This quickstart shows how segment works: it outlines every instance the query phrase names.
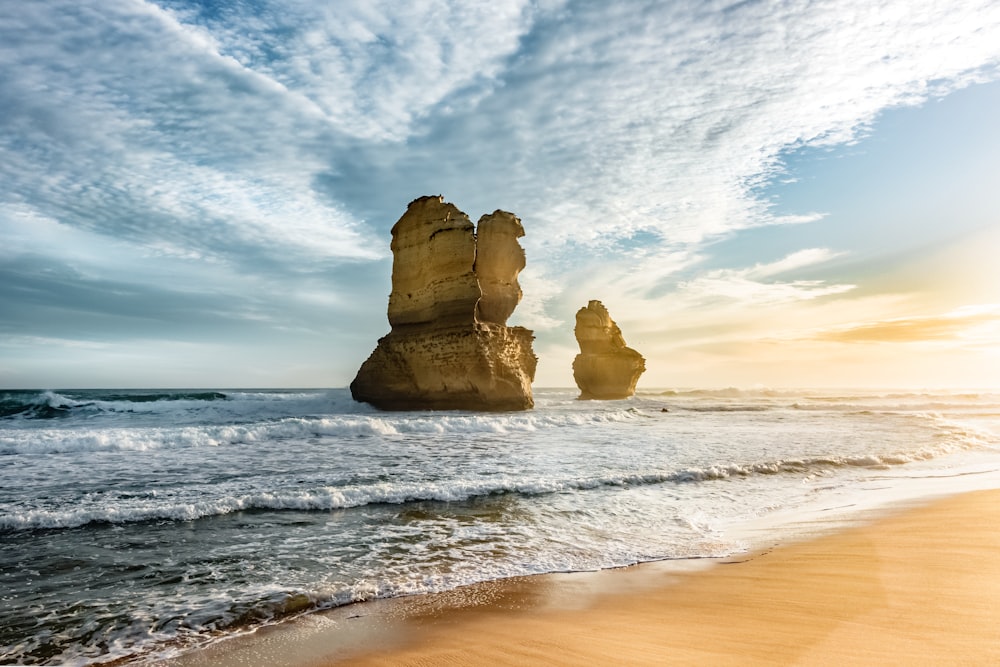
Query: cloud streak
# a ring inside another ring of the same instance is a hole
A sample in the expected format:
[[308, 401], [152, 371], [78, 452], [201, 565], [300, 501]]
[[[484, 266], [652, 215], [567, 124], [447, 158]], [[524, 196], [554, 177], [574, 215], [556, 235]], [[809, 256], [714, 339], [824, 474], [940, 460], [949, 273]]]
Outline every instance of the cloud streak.
[[820, 280], [793, 280], [789, 281], [769, 280], [776, 276], [827, 261], [836, 255], [825, 249], [807, 249], [769, 264], [758, 264], [748, 269], [736, 270], [725, 269], [709, 271], [690, 281], [681, 282], [678, 286], [681, 296], [688, 295], [700, 301], [731, 300], [747, 306], [767, 305], [813, 299], [847, 292], [854, 289], [856, 285], [844, 284], [828, 284]]
[[648, 230], [667, 244], [693, 244], [733, 230], [777, 222], [753, 191], [781, 170], [781, 151], [801, 145], [832, 145], [853, 139], [882, 109], [939, 95], [984, 77], [984, 63], [994, 68], [999, 51], [982, 25], [1000, 22], [996, 8], [983, 5], [957, 13], [928, 2], [919, 7], [849, 3], [787, 3], [776, 11], [766, 3], [713, 4], [654, 3], [614, 10], [598, 5], [573, 5], [564, 12], [540, 19], [526, 38], [523, 56], [504, 76], [504, 85], [467, 115], [447, 119], [447, 127], [431, 125], [431, 139], [465, 175], [475, 161], [459, 142], [501, 167], [502, 175], [485, 167], [491, 191], [499, 185], [534, 212], [546, 241], [597, 241]]
[[361, 241], [356, 222], [309, 188], [310, 177], [320, 163], [307, 147], [321, 138], [323, 128], [316, 113], [275, 82], [218, 53], [209, 37], [185, 27], [157, 6], [139, 2], [114, 1], [100, 4], [45, 2], [5, 10], [0, 61], [6, 74], [0, 92], [4, 108], [2, 154], [3, 199], [65, 224], [111, 236], [230, 259], [276, 247], [325, 256], [373, 258], [380, 256]]
[[190, 322], [173, 330], [185, 340], [220, 326], [218, 312], [266, 336], [280, 330], [334, 330], [355, 356], [386, 326], [381, 316], [388, 287], [388, 230], [414, 196], [441, 193], [474, 216], [500, 207], [524, 219], [529, 266], [523, 283], [533, 290], [515, 319], [547, 332], [540, 342], [565, 347], [571, 340], [571, 313], [591, 297], [625, 304], [615, 316], [652, 331], [668, 299], [695, 310], [720, 299], [749, 308], [845, 296], [855, 283], [803, 273], [832, 263], [840, 251], [807, 245], [748, 262], [714, 256], [713, 243], [744, 231], [786, 225], [828, 224], [823, 211], [775, 212], [762, 188], [784, 173], [783, 157], [791, 150], [856, 142], [884, 110], [940, 97], [973, 83], [1000, 79], [1000, 4], [985, 0], [945, 6], [935, 0], [815, 2], [633, 2], [618, 4], [541, 0], [498, 3], [439, 0], [318, 3], [298, 0], [213, 3], [188, 0], [48, 0], [0, 6], [0, 231], [8, 242], [0, 250], [11, 336], [61, 338], [57, 304], [75, 294], [96, 339], [103, 334], [149, 336], [134, 316], [146, 298], [165, 305], [152, 320]]
[[979, 306], [969, 306], [951, 313], [935, 316], [900, 318], [852, 325], [820, 332], [814, 336], [815, 340], [843, 343], [939, 343], [984, 344], [996, 347], [1000, 342], [1000, 305], [991, 304]]
[[[160, 237], [220, 254], [232, 239], [257, 248], [275, 242], [338, 256], [372, 257], [359, 235], [348, 186], [364, 178], [385, 193], [410, 190], [414, 181], [427, 191], [453, 190], [475, 210], [488, 194], [531, 212], [535, 243], [594, 242], [649, 231], [666, 245], [695, 243], [736, 229], [781, 222], [753, 192], [781, 169], [780, 152], [794, 146], [848, 142], [885, 107], [916, 102], [994, 75], [1000, 53], [989, 27], [1000, 25], [996, 3], [943, 8], [937, 3], [786, 3], [777, 9], [765, 3], [642, 3], [622, 9], [590, 4], [468, 3], [338, 3], [336, 9], [303, 2], [236, 3], [224, 7], [117, 0], [110, 2], [37, 3], [4, 17], [5, 116], [8, 193], [64, 222], [137, 238]], [[360, 207], [386, 215], [399, 210], [406, 197]], [[316, 192], [316, 176], [324, 172], [343, 187]], [[225, 242], [207, 230], [224, 228]]]

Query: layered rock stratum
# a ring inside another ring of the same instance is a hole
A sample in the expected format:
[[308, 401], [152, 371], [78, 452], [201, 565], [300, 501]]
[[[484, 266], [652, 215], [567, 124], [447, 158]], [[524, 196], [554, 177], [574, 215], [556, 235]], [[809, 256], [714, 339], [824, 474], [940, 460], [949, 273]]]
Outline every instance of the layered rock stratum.
[[379, 340], [376, 348], [361, 367], [350, 387], [354, 399], [387, 410], [451, 409], [456, 410], [521, 410], [533, 407], [532, 385], [537, 361], [532, 349], [533, 331], [505, 325], [523, 295], [516, 278], [525, 265], [525, 254], [518, 241], [525, 233], [518, 217], [501, 210], [482, 216], [475, 227], [466, 214], [440, 196], [424, 196], [413, 201], [391, 230], [393, 259], [392, 288], [387, 309], [391, 331]]
[[574, 378], [581, 392], [580, 399], [614, 400], [626, 398], [634, 394], [638, 379], [645, 369], [645, 361], [640, 353], [626, 345], [620, 329], [610, 316], [606, 308], [600, 301], [592, 300], [577, 312], [574, 332], [582, 352], [575, 357], [573, 364]]

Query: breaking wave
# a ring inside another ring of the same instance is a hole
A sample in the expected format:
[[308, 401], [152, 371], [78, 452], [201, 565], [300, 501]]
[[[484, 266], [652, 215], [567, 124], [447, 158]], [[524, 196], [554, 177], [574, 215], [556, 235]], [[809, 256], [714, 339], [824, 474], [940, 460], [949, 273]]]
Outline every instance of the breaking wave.
[[634, 410], [614, 411], [543, 415], [530, 413], [519, 413], [507, 415], [487, 414], [456, 414], [425, 416], [348, 414], [325, 417], [291, 417], [241, 424], [216, 424], [170, 427], [126, 427], [95, 429], [63, 429], [55, 428], [0, 431], [0, 454], [48, 454], [81, 451], [140, 451], [197, 447], [218, 447], [297, 438], [378, 436], [389, 437], [411, 434], [499, 434], [533, 432], [540, 429], [631, 421], [642, 417]]
[[926, 460], [972, 447], [975, 443], [954, 440], [909, 453], [782, 460], [683, 468], [672, 471], [562, 479], [500, 477], [487, 480], [459, 479], [444, 483], [435, 482], [399, 483], [386, 482], [322, 487], [305, 490], [276, 489], [221, 496], [216, 498], [177, 502], [176, 497], [159, 500], [156, 490], [140, 494], [117, 494], [117, 503], [106, 497], [96, 507], [76, 506], [72, 509], [55, 511], [33, 509], [0, 516], [0, 531], [73, 528], [91, 524], [122, 524], [157, 520], [188, 521], [246, 511], [326, 511], [346, 509], [375, 504], [402, 504], [427, 501], [458, 502], [481, 497], [509, 494], [532, 496], [570, 491], [585, 491], [607, 487], [629, 487], [666, 484], [704, 483], [737, 478], [778, 475], [798, 475], [806, 478], [832, 475], [837, 469], [850, 468], [884, 469], [917, 461]]
[[[217, 391], [182, 391], [173, 392], [88, 392], [63, 394], [52, 391], [30, 392], [0, 391], [0, 418], [43, 419], [61, 418], [82, 413], [113, 412], [132, 412], [143, 409], [142, 404], [156, 403], [170, 404], [175, 410], [179, 404], [185, 407], [210, 401], [227, 400], [227, 394]], [[146, 406], [145, 410], [150, 410], [152, 406]]]

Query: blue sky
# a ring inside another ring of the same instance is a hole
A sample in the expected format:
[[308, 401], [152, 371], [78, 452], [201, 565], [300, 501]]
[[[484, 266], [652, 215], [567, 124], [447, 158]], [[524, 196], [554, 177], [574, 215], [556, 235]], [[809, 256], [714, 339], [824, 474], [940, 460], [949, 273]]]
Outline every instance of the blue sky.
[[41, 0], [0, 5], [0, 387], [345, 386], [388, 327], [389, 229], [416, 196], [439, 193], [474, 218], [501, 207], [523, 218], [528, 266], [520, 278], [526, 296], [511, 320], [537, 331], [538, 386], [572, 386], [573, 313], [590, 299], [601, 299], [648, 362], [641, 386], [994, 386], [1000, 380], [1000, 114], [1000, 2], [863, 2], [396, 2]]

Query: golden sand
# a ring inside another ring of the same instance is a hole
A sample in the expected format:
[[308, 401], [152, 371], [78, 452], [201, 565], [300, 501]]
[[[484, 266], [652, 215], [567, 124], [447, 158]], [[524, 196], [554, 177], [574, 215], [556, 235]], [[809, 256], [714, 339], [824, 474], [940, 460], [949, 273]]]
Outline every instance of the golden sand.
[[[493, 604], [433, 604], [405, 620], [406, 640], [400, 647], [350, 658], [350, 665], [653, 665], [676, 664], [717, 665], [780, 664], [811, 665], [1000, 665], [1000, 490], [956, 496], [810, 541], [783, 547], [703, 572], [678, 576], [653, 568], [608, 573], [606, 578], [623, 577], [621, 591], [596, 594], [582, 610], [540, 603], [530, 579], [510, 583]], [[544, 586], [560, 586], [549, 578]]]

